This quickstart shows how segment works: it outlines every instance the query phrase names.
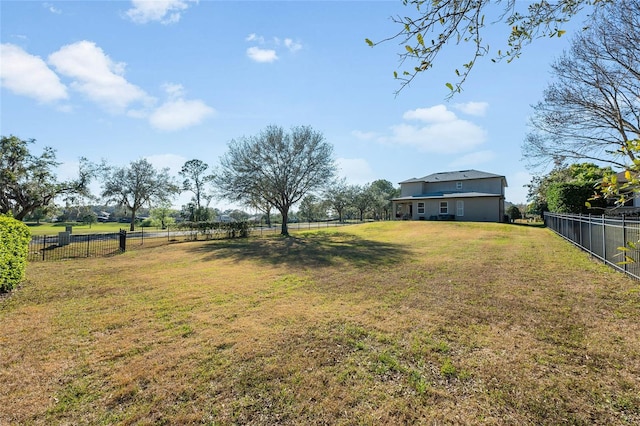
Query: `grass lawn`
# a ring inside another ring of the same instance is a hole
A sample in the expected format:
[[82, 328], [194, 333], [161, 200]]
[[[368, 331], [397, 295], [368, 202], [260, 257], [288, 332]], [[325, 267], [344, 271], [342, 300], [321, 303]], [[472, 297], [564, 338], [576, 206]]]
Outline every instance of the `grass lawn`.
[[387, 222], [296, 233], [293, 237], [185, 243], [128, 252], [117, 257], [29, 264], [25, 283], [9, 297], [0, 299], [0, 424], [460, 424], [640, 424], [640, 284], [592, 260], [547, 229], [518, 225], [444, 222]]
[[[110, 233], [117, 232], [121, 229], [129, 230], [130, 223], [122, 223], [108, 222], [106, 223], [98, 222], [90, 225], [88, 224], [84, 224], [72, 223], [72, 232], [75, 234]], [[65, 231], [66, 223], [47, 223], [43, 222], [39, 224], [33, 223], [27, 223], [32, 235], [38, 235], [57, 236], [59, 232]], [[140, 230], [143, 228], [136, 225], [136, 231]], [[156, 228], [144, 228], [147, 230], [151, 229], [156, 230]]]

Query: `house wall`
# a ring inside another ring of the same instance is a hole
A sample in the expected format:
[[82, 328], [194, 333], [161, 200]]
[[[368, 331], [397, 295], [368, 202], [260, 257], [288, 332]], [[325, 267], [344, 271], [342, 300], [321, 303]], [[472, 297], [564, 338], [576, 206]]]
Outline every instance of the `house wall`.
[[423, 187], [422, 182], [416, 182], [414, 183], [405, 183], [401, 184], [401, 195], [402, 197], [407, 196], [420, 195], [424, 193], [423, 191]]
[[[478, 192], [504, 195], [504, 191], [501, 178], [487, 178], [485, 179], [477, 179], [456, 181], [436, 182], [424, 183], [419, 193], [407, 194], [408, 195], [415, 195], [439, 192], [454, 192], [458, 191], [469, 192]], [[460, 190], [457, 186], [457, 182], [462, 182], [462, 187]]]
[[[436, 216], [440, 215], [440, 202], [448, 202], [448, 215], [455, 215], [455, 221], [492, 222], [501, 222], [504, 214], [504, 203], [502, 198], [498, 197], [479, 197], [477, 198], [457, 198], [417, 200], [413, 202], [413, 220], [429, 220], [432, 216]], [[462, 216], [457, 216], [457, 201], [463, 201], [464, 211]], [[425, 202], [425, 214], [418, 213], [418, 203]]]

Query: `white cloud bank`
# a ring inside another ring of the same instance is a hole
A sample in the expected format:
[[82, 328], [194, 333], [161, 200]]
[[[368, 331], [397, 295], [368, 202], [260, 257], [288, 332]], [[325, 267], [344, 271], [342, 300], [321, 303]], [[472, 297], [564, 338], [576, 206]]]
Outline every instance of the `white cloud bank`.
[[[185, 90], [181, 84], [165, 84], [163, 87], [168, 99], [158, 107], [156, 99], [134, 84], [128, 82], [124, 76], [126, 64], [122, 62], [115, 62], [99, 47], [91, 41], [80, 41], [63, 47], [49, 56], [48, 61], [56, 72], [49, 68], [44, 60], [26, 52], [20, 47], [10, 44], [0, 44], [0, 67], [1, 85], [13, 93], [32, 98], [41, 103], [55, 102], [70, 99], [68, 88], [61, 81], [59, 75], [66, 77], [72, 81], [68, 84], [72, 91], [81, 94], [87, 99], [113, 115], [125, 114], [130, 117], [140, 119], [148, 119], [149, 124], [156, 129], [166, 131], [174, 131], [197, 125], [209, 117], [215, 114], [215, 110], [201, 100], [190, 100], [185, 98]], [[67, 105], [57, 107], [65, 112], [72, 109]]]
[[89, 99], [111, 113], [121, 113], [133, 103], [138, 102], [148, 103], [152, 100], [143, 90], [127, 81], [124, 77], [125, 63], [114, 63], [95, 43], [87, 41], [80, 41], [63, 47], [49, 56], [48, 60], [55, 68], [58, 73], [72, 79], [71, 88], [83, 94]]
[[162, 86], [169, 99], [152, 112], [149, 117], [149, 122], [151, 126], [159, 130], [166, 131], [174, 131], [193, 126], [199, 124], [207, 118], [215, 114], [215, 110], [207, 105], [201, 100], [188, 100], [184, 99], [185, 93], [183, 86], [179, 84], [168, 83]]
[[0, 77], [1, 85], [16, 94], [29, 97], [41, 103], [49, 103], [68, 99], [67, 87], [61, 82], [58, 76], [47, 65], [40, 57], [32, 55], [26, 52], [21, 48], [12, 44], [0, 44]]
[[420, 108], [405, 112], [403, 118], [408, 121], [417, 121], [422, 123], [417, 124], [409, 123], [402, 123], [391, 127], [392, 135], [387, 137], [384, 141], [392, 144], [412, 146], [424, 152], [447, 154], [457, 154], [471, 151], [486, 141], [487, 133], [485, 129], [469, 121], [461, 119], [443, 105], [438, 105], [428, 108]]
[[182, 13], [190, 7], [189, 3], [197, 3], [197, 0], [132, 0], [132, 8], [125, 12], [125, 16], [133, 22], [140, 24], [145, 24], [149, 22], [159, 22], [165, 25], [176, 23], [181, 19]]

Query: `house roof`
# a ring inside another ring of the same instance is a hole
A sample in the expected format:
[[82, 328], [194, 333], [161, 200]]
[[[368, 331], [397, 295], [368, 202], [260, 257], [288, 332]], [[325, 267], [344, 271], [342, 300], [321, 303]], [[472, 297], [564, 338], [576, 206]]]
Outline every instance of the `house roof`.
[[501, 194], [490, 193], [470, 192], [435, 192], [431, 193], [400, 197], [392, 199], [391, 201], [404, 201], [420, 199], [440, 199], [463, 198], [493, 197], [500, 197]]
[[459, 181], [476, 179], [497, 178], [502, 178], [506, 187], [507, 185], [505, 176], [485, 172], [471, 169], [472, 170], [467, 170], [435, 173], [419, 178], [413, 178], [400, 182], [400, 184], [407, 183], [427, 182], [428, 183]]

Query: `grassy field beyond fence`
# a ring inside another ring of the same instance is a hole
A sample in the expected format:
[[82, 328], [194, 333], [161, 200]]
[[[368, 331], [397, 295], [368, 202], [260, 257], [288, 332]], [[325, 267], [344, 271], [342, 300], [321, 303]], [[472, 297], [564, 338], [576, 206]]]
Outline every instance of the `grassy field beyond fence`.
[[188, 243], [131, 251], [116, 257], [29, 264], [24, 285], [0, 301], [0, 424], [509, 424], [640, 424], [640, 284], [596, 262], [545, 228], [518, 225], [429, 222], [386, 222], [299, 232], [288, 238], [270, 237]]

